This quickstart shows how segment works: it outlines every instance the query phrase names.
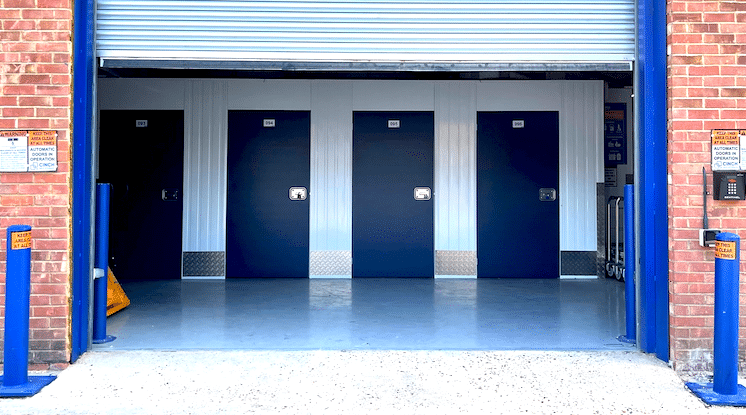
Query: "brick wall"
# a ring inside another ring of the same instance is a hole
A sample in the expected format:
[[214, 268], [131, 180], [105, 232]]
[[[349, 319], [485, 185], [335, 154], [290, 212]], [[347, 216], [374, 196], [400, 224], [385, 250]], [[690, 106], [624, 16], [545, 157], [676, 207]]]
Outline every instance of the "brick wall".
[[[746, 129], [746, 0], [703, 1], [699, 0], [668, 0], [668, 152], [671, 181], [669, 188], [669, 260], [671, 328], [670, 332], [671, 356], [677, 371], [710, 371], [712, 367], [714, 249], [699, 247], [698, 231], [702, 226], [703, 205], [702, 186], [702, 167], [706, 168], [708, 175], [708, 190], [712, 193], [712, 178], [710, 164], [710, 129]], [[711, 194], [708, 198], [709, 227], [733, 232], [746, 239], [746, 201], [713, 201]], [[746, 355], [746, 285], [741, 283], [740, 360], [743, 368]], [[741, 244], [742, 272], [746, 270], [745, 242]]]
[[[0, 130], [56, 130], [58, 134], [58, 171], [50, 173], [0, 173], [0, 287], [0, 315], [4, 317], [6, 228], [12, 224], [28, 224], [33, 226], [30, 328], [30, 345], [32, 368], [37, 365], [69, 361], [69, 345], [70, 233], [70, 130], [71, 122], [72, 4], [70, 0], [0, 0], [0, 39], [3, 47], [0, 51], [0, 115]], [[4, 330], [4, 321], [0, 321], [0, 330]]]

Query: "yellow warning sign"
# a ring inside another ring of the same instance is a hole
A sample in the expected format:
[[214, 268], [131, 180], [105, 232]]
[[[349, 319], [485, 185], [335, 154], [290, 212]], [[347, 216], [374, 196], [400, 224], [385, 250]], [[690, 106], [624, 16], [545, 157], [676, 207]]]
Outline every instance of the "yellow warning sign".
[[11, 249], [14, 250], [27, 249], [31, 248], [31, 231], [25, 231], [23, 232], [11, 232]]
[[107, 317], [117, 312], [130, 305], [130, 301], [110, 268], [108, 269], [107, 282]]
[[716, 241], [715, 248], [715, 258], [721, 259], [734, 260], [736, 259], [736, 242], [720, 241]]
[[740, 145], [739, 136], [739, 130], [712, 130], [712, 145]]
[[29, 146], [56, 146], [57, 131], [29, 131]]

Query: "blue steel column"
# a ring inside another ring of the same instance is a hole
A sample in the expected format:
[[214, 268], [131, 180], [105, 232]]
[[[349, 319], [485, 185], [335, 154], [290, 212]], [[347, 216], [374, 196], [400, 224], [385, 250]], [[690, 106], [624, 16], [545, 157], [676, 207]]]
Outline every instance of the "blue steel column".
[[634, 232], [634, 205], [635, 207], [633, 185], [624, 185], [624, 251], [625, 257], [624, 261], [625, 269], [625, 306], [626, 334], [617, 338], [621, 341], [628, 343], [636, 343], [636, 305], [635, 284], [636, 256]]
[[33, 395], [54, 380], [56, 376], [28, 376], [29, 332], [29, 322], [31, 259], [31, 225], [12, 225], [7, 229], [6, 252], [7, 256], [6, 269], [5, 320], [3, 374], [0, 387], [0, 397], [21, 397]]
[[707, 404], [713, 405], [746, 406], [746, 387], [738, 384], [739, 288], [740, 238], [736, 234], [724, 232], [716, 235], [715, 256], [714, 311], [713, 383], [704, 384], [686, 383], [688, 387]]
[[667, 199], [667, 164], [666, 41], [666, 2], [662, 0], [638, 0], [638, 49], [637, 54], [638, 88], [636, 92], [638, 100], [639, 181], [640, 231], [639, 274], [640, 294], [640, 346], [644, 352], [655, 353], [657, 357], [665, 361], [669, 360], [668, 235]]
[[715, 266], [714, 309], [714, 383], [713, 390], [721, 394], [732, 395], [737, 393], [738, 359], [739, 280], [740, 246], [740, 240], [738, 236], [732, 233], [721, 233], [716, 236], [716, 251], [721, 244], [718, 242], [728, 242], [735, 245], [734, 255], [735, 259], [725, 258], [720, 252], [716, 252]]
[[97, 344], [106, 343], [115, 340], [115, 336], [110, 336], [106, 334], [107, 328], [107, 290], [109, 243], [109, 229], [110, 193], [111, 185], [107, 183], [101, 183], [97, 185], [96, 198], [96, 227], [95, 234], [96, 238], [95, 267], [100, 273], [94, 280], [94, 287], [93, 328], [92, 343]]
[[73, 128], [71, 140], [72, 148], [72, 227], [72, 294], [71, 325], [72, 337], [71, 362], [76, 361], [78, 357], [88, 349], [90, 336], [90, 282], [92, 270], [92, 243], [93, 239], [92, 218], [92, 202], [93, 182], [92, 161], [93, 157], [92, 146], [93, 118], [94, 46], [93, 25], [95, 5], [94, 0], [76, 0], [74, 4], [73, 57]]

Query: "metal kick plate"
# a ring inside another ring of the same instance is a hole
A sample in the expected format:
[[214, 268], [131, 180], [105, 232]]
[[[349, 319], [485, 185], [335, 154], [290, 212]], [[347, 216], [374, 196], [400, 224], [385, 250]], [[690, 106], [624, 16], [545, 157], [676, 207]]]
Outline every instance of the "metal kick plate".
[[430, 200], [431, 198], [431, 189], [428, 187], [416, 187], [414, 190], [414, 199], [419, 201], [423, 201]]
[[555, 201], [556, 199], [556, 189], [552, 188], [540, 188], [539, 191], [539, 197], [540, 201], [544, 202], [548, 202]]
[[294, 201], [302, 201], [307, 199], [307, 188], [305, 187], [291, 187], [289, 190], [289, 198]]

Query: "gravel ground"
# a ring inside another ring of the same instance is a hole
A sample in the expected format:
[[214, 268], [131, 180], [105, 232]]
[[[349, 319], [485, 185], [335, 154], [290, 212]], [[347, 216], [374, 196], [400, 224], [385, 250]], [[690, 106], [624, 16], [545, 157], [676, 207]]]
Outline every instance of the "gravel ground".
[[453, 351], [118, 351], [87, 353], [75, 364], [61, 372], [55, 381], [32, 398], [0, 399], [0, 413], [5, 414], [332, 414], [469, 414], [746, 414], [746, 409], [708, 407], [686, 389], [682, 380], [666, 365], [653, 357], [636, 352]]

